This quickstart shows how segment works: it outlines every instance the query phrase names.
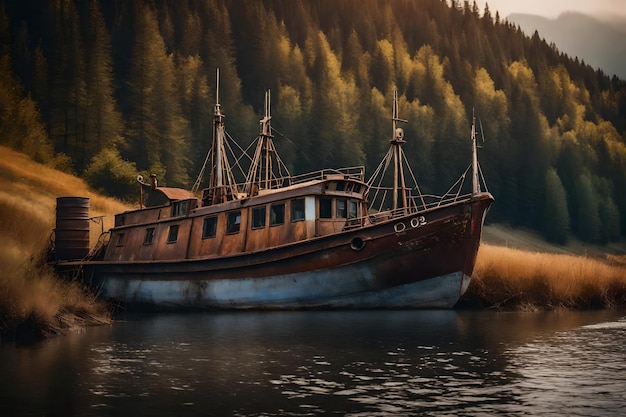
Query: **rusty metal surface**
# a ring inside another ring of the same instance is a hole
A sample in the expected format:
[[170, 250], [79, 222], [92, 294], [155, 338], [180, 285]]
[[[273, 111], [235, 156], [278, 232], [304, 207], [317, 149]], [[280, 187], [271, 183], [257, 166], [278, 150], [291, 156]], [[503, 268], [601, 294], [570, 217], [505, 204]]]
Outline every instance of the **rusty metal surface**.
[[55, 259], [64, 260], [83, 259], [89, 254], [90, 248], [90, 239], [89, 234], [90, 230], [89, 209], [90, 205], [89, 198], [85, 197], [57, 197], [56, 216], [55, 239]]
[[[483, 196], [469, 202], [452, 206], [433, 212], [426, 224], [396, 232], [393, 227], [403, 221], [409, 224], [413, 217], [376, 224], [357, 232], [311, 239], [301, 244], [248, 254], [185, 262], [135, 263], [124, 265], [98, 264], [99, 272], [93, 275], [106, 293], [120, 301], [131, 302], [148, 302], [151, 296], [153, 302], [209, 308], [289, 308], [330, 306], [337, 307], [385, 307], [402, 306], [425, 307], [448, 307], [454, 304], [468, 285], [467, 256], [476, 253], [482, 224], [482, 217], [492, 200], [490, 196]], [[356, 251], [350, 244], [355, 237], [362, 238], [366, 245]]]
[[[485, 193], [470, 199], [423, 211], [419, 213], [383, 220], [364, 226], [324, 236], [303, 236], [308, 229], [306, 220], [292, 223], [286, 219], [285, 225], [250, 231], [247, 209], [241, 209], [241, 228], [238, 234], [226, 235], [226, 221], [219, 222], [216, 238], [202, 239], [201, 232], [204, 216], [197, 213], [186, 217], [155, 222], [154, 243], [144, 245], [146, 224], [121, 226], [115, 229], [104, 260], [85, 263], [65, 262], [65, 267], [82, 265], [99, 288], [119, 301], [132, 303], [136, 294], [149, 288], [157, 293], [167, 286], [171, 287], [163, 302], [180, 304], [191, 303], [187, 295], [194, 293], [193, 303], [204, 307], [235, 308], [320, 305], [334, 300], [332, 305], [353, 304], [357, 298], [341, 295], [343, 291], [360, 292], [370, 305], [377, 299], [392, 303], [389, 294], [396, 294], [394, 288], [412, 285], [438, 277], [453, 277], [458, 286], [458, 298], [466, 287], [474, 265], [484, 216], [493, 199], [490, 194]], [[170, 226], [179, 226], [178, 241], [166, 243]], [[388, 296], [383, 298], [365, 293], [383, 290]], [[120, 232], [125, 234], [122, 244], [117, 246], [115, 238]], [[247, 288], [238, 296], [231, 293], [232, 288]], [[144, 288], [128, 293], [124, 286]], [[251, 288], [258, 290], [257, 298], [250, 296]], [[414, 293], [413, 301], [421, 297]]]
[[[269, 91], [266, 97], [260, 135], [244, 183], [237, 184], [227, 151], [229, 147], [217, 87], [211, 150], [192, 190], [199, 194], [202, 174], [207, 167], [211, 172], [208, 187], [202, 190], [202, 199], [187, 190], [157, 186], [156, 175], [151, 175], [152, 187], [167, 197], [169, 204], [117, 214], [109, 240], [98, 253], [98, 257], [82, 261], [58, 261], [56, 269], [82, 268], [88, 278], [104, 293], [118, 301], [228, 308], [307, 306], [450, 306], [467, 287], [474, 266], [485, 214], [494, 199], [488, 192], [481, 193], [476, 152], [475, 119], [472, 125], [472, 192], [466, 196], [461, 194], [466, 173], [451, 187], [459, 189], [441, 196], [422, 195], [409, 166], [405, 177], [404, 131], [395, 124], [407, 121], [399, 118], [397, 94], [394, 90], [392, 122], [394, 135], [388, 152], [367, 183], [363, 167], [324, 170], [292, 177], [273, 146]], [[85, 217], [81, 214], [80, 219], [71, 218], [58, 229], [71, 234], [84, 225]], [[393, 185], [389, 186], [385, 177], [389, 167], [393, 167]], [[415, 186], [406, 186], [410, 178]]]
[[178, 188], [162, 187], [156, 187], [155, 190], [160, 192], [171, 201], [178, 200], [194, 199], [198, 197], [191, 192], [183, 189]]
[[[389, 288], [460, 272], [469, 276], [474, 263], [467, 260], [477, 251], [480, 236], [473, 238], [480, 229], [484, 212], [492, 201], [490, 195], [473, 201], [449, 206], [425, 214], [427, 224], [414, 228], [410, 227], [400, 232], [396, 232], [396, 225], [403, 221], [410, 225], [414, 216], [383, 222], [358, 230], [330, 236], [310, 239], [302, 243], [280, 247], [269, 250], [192, 260], [112, 262], [92, 262], [96, 279], [111, 280], [138, 279], [148, 286], [150, 282], [193, 281], [203, 285], [212, 281], [236, 281], [255, 279], [266, 284], [286, 276], [307, 276], [316, 270], [329, 280], [322, 285], [332, 296], [332, 291], [342, 286], [341, 280], [350, 278], [341, 276], [342, 267], [353, 272], [355, 267], [368, 272], [360, 277], [365, 286], [360, 291]], [[352, 247], [351, 243], [356, 237], [366, 243], [358, 251]], [[310, 299], [315, 293], [297, 296]], [[475, 234], [467, 234], [473, 227]]]

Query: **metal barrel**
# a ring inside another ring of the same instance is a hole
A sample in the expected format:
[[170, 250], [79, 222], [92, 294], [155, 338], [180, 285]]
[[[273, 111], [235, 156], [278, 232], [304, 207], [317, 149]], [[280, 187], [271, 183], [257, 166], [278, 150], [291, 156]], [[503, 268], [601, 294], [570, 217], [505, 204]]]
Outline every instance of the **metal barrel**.
[[55, 255], [57, 260], [71, 260], [82, 259], [86, 257], [90, 251], [89, 224], [89, 198], [85, 197], [58, 197], [56, 209], [55, 248]]

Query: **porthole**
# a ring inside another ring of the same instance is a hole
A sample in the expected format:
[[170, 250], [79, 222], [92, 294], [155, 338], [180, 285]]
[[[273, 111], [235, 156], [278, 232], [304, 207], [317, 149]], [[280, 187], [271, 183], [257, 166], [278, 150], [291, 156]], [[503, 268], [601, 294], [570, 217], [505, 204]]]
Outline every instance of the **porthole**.
[[350, 246], [352, 250], [358, 251], [362, 250], [365, 246], [366, 242], [363, 238], [359, 237], [354, 237], [351, 241]]

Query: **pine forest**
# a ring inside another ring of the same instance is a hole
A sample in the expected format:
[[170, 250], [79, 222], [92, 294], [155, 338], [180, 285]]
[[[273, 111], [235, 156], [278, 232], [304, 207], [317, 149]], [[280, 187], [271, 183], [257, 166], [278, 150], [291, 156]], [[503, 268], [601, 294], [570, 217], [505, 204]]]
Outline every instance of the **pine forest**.
[[216, 89], [216, 68], [220, 73], [219, 95], [229, 134], [244, 148], [257, 136], [266, 90], [271, 92], [276, 147], [293, 174], [317, 169], [364, 165], [371, 174], [386, 151], [392, 135], [390, 122], [393, 93], [397, 89], [407, 144], [403, 147], [424, 192], [442, 193], [470, 163], [470, 128], [474, 113], [480, 122], [480, 163], [490, 191], [496, 198], [488, 220], [538, 230], [551, 242], [564, 243], [572, 236], [587, 242], [602, 243], [623, 239], [626, 233], [626, 82], [559, 51], [556, 45], [546, 43], [538, 33], [526, 34], [487, 6], [482, 10], [473, 2], [454, 0], [98, 0], [0, 0], [0, 144], [19, 150], [39, 162], [77, 174], [99, 191], [131, 201], [137, 197], [136, 175], [156, 173], [162, 185], [192, 188], [211, 142]]

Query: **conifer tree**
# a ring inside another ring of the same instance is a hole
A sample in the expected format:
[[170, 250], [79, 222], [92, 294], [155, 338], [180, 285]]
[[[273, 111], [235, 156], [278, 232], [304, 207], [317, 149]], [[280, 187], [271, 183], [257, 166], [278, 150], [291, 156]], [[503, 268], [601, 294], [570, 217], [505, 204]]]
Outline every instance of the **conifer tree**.
[[522, 224], [532, 227], [540, 223], [541, 200], [544, 193], [545, 174], [549, 168], [552, 157], [548, 144], [549, 128], [547, 121], [540, 108], [535, 78], [531, 69], [521, 61], [509, 65], [509, 70], [515, 82], [513, 89], [508, 92], [510, 99], [509, 115], [511, 122], [511, 134], [516, 146], [508, 156], [508, 162], [514, 166], [514, 174], [517, 178], [518, 187], [516, 196], [510, 196], [517, 199], [515, 206], [519, 211], [515, 217]]
[[98, 0], [90, 0], [87, 4], [87, 15], [84, 33], [86, 48], [91, 53], [87, 54], [86, 71], [86, 107], [85, 125], [86, 147], [87, 159], [92, 157], [103, 150], [115, 148], [122, 141], [123, 124], [114, 97], [114, 77], [112, 63], [110, 37], [104, 22]]
[[344, 165], [360, 165], [364, 159], [364, 154], [361, 140], [356, 127], [358, 104], [357, 100], [356, 87], [352, 79], [342, 79], [340, 70], [341, 66], [337, 57], [331, 49], [323, 33], [319, 32], [312, 41], [315, 51], [314, 73], [318, 75], [318, 83], [325, 88], [313, 92], [313, 108], [315, 112], [311, 119], [311, 127], [312, 143], [308, 144], [309, 159], [315, 157], [315, 161], [309, 160], [310, 168], [320, 168], [324, 166], [337, 167]]
[[52, 0], [49, 5], [49, 11], [53, 24], [51, 60], [49, 64], [49, 73], [48, 80], [50, 87], [50, 101], [46, 104], [49, 111], [49, 123], [50, 134], [56, 149], [70, 156], [78, 170], [82, 169], [88, 161], [86, 151], [85, 120], [86, 106], [84, 49], [80, 33], [78, 14], [73, 0]]
[[[50, 102], [50, 95], [48, 77], [48, 64], [40, 41], [35, 50], [33, 61], [33, 80], [31, 94], [33, 99], [37, 101], [39, 105], [40, 113], [45, 120], [47, 115], [49, 115], [49, 110], [48, 105]], [[46, 126], [48, 131], [50, 126]]]
[[[206, 30], [204, 34], [200, 56], [205, 63], [209, 85], [215, 86], [215, 81], [216, 68], [220, 73], [220, 100], [225, 113], [231, 122], [227, 122], [226, 128], [234, 138], [240, 141], [244, 147], [249, 144], [244, 142], [247, 137], [251, 141], [255, 136], [258, 119], [249, 105], [245, 103], [243, 97], [242, 84], [237, 67], [237, 62], [234, 44], [235, 37], [232, 32], [230, 14], [228, 8], [220, 2], [206, 2], [202, 12], [203, 20], [206, 24]], [[259, 101], [265, 93], [261, 91]], [[211, 96], [215, 98], [214, 92]]]
[[40, 117], [36, 103], [28, 96], [24, 96], [24, 91], [20, 82], [14, 73], [10, 54], [11, 44], [9, 33], [9, 22], [3, 4], [0, 3], [0, 144], [14, 148], [28, 155], [38, 162], [49, 163], [53, 161], [53, 150], [48, 136]]
[[177, 83], [181, 97], [181, 113], [190, 121], [185, 131], [186, 141], [189, 145], [189, 158], [191, 162], [191, 169], [190, 174], [192, 179], [199, 173], [206, 154], [211, 145], [212, 131], [213, 127], [214, 97], [210, 97], [210, 91], [202, 60], [198, 55], [183, 57], [178, 56], [176, 67]]
[[570, 227], [570, 219], [567, 206], [567, 199], [565, 190], [555, 169], [551, 168], [545, 173], [545, 204], [543, 208], [543, 233], [547, 240], [560, 244], [567, 244]]
[[601, 223], [598, 208], [598, 199], [593, 187], [593, 185], [588, 173], [585, 173], [577, 179], [577, 201], [578, 209], [576, 217], [573, 223], [578, 236], [584, 241], [593, 242], [598, 242], [601, 236], [600, 233]]
[[164, 43], [159, 31], [155, 12], [141, 3], [137, 3], [135, 12], [137, 21], [136, 32], [133, 47], [133, 58], [128, 81], [130, 110], [127, 134], [131, 159], [137, 162], [138, 168], [156, 173], [170, 186], [188, 184], [188, 174], [186, 170], [187, 149], [183, 134], [187, 123], [180, 110], [180, 99], [174, 74], [175, 70], [173, 56], [167, 54]]
[[424, 86], [425, 92], [419, 95], [420, 100], [434, 109], [435, 119], [435, 126], [433, 150], [433, 158], [439, 162], [436, 167], [436, 176], [441, 186], [454, 180], [465, 169], [470, 153], [470, 147], [467, 140], [470, 130], [464, 108], [459, 96], [455, 94], [453, 86], [445, 79], [445, 62], [441, 62], [439, 58], [429, 46], [423, 46], [418, 52], [416, 59], [423, 64], [425, 69]]

